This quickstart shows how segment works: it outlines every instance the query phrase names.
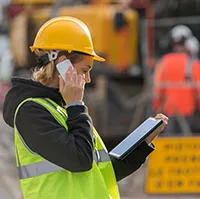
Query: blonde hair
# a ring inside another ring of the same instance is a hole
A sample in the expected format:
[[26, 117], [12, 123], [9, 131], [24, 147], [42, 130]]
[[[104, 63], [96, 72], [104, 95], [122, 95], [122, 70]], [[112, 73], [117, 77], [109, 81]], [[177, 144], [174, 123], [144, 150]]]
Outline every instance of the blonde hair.
[[[33, 71], [32, 78], [33, 80], [41, 83], [45, 85], [47, 85], [53, 80], [55, 73], [56, 69], [57, 70], [55, 66], [55, 61], [49, 61], [51, 62], [46, 65], [41, 67], [35, 67], [35, 69]], [[64, 55], [70, 60], [72, 64], [75, 64], [79, 62], [83, 59], [83, 55], [84, 53], [77, 52], [73, 51], [74, 52], [69, 53], [66, 51], [60, 51], [58, 55], [58, 57]], [[37, 49], [33, 52], [39, 57], [40, 57], [46, 54], [49, 54], [50, 52], [51, 51], [41, 49]]]
[[[35, 81], [39, 82], [45, 85], [48, 85], [53, 79], [55, 71], [55, 66], [54, 61], [51, 61], [51, 62], [47, 64], [47, 65], [40, 68], [38, 68], [36, 67], [33, 71], [32, 79]], [[41, 56], [46, 54], [50, 52], [46, 50], [41, 50], [37, 49], [34, 51], [36, 55], [40, 57]]]

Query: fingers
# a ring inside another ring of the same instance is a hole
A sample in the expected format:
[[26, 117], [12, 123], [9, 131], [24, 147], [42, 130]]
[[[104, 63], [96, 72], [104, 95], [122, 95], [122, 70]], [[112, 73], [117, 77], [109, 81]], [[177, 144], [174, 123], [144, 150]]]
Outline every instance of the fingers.
[[70, 67], [67, 71], [65, 75], [66, 79], [65, 77], [66, 81], [66, 82], [70, 82], [71, 81], [72, 73], [72, 68]]
[[164, 121], [162, 125], [159, 127], [151, 134], [146, 138], [146, 141], [148, 144], [152, 142], [163, 130], [167, 124], [168, 122], [168, 117], [163, 114], [160, 113], [156, 115], [155, 119], [158, 120], [160, 119]]
[[66, 80], [64, 81], [62, 81], [61, 77], [59, 77], [59, 81], [60, 87], [59, 85], [60, 91], [60, 92], [63, 98], [66, 103], [67, 104], [71, 102], [77, 101], [81, 101], [83, 100], [84, 90], [85, 80], [82, 75], [77, 74], [77, 72], [75, 68], [74, 67], [70, 67], [67, 71], [65, 75]]
[[156, 115], [155, 119], [161, 119], [167, 124], [169, 119], [168, 118], [168, 117], [163, 114], [160, 113]]
[[78, 80], [76, 68], [75, 68], [71, 66], [71, 68], [70, 66], [66, 73], [66, 82], [74, 84], [77, 84]]
[[80, 84], [81, 88], [84, 88], [85, 84], [85, 81], [82, 77]]
[[68, 84], [77, 85], [81, 88], [84, 88], [85, 84], [85, 80], [83, 76], [84, 75], [77, 74], [77, 72], [75, 68], [73, 67], [69, 67], [69, 68], [66, 73], [66, 79], [65, 83]]
[[71, 81], [73, 85], [76, 85], [77, 83], [77, 77], [78, 79], [77, 74], [77, 73], [75, 69], [74, 69], [71, 74]]
[[83, 76], [79, 74], [78, 77], [78, 84], [82, 89], [85, 85], [85, 80]]
[[61, 92], [63, 89], [65, 84], [63, 79], [60, 75], [59, 78], [59, 91]]

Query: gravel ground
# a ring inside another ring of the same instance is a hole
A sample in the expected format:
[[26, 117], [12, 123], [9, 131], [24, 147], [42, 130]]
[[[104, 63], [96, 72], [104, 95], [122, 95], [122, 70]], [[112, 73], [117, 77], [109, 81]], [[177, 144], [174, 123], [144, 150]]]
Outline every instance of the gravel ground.
[[21, 195], [19, 185], [17, 178], [17, 171], [15, 167], [14, 147], [13, 140], [13, 133], [11, 128], [10, 128], [4, 123], [2, 118], [2, 114], [0, 114], [0, 163], [0, 199], [20, 199]]

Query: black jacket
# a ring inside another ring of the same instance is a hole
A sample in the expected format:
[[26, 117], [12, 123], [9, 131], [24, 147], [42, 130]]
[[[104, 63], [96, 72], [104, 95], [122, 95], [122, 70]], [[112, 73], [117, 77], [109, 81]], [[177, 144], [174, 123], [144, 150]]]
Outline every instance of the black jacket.
[[[16, 126], [21, 136], [29, 148], [51, 162], [73, 172], [78, 172], [90, 170], [92, 166], [93, 158], [93, 142], [92, 121], [88, 113], [87, 107], [82, 105], [73, 106], [67, 107], [68, 118], [67, 123], [68, 131], [56, 121], [53, 117], [45, 108], [40, 105], [30, 101], [22, 105], [16, 117]], [[12, 88], [8, 93], [5, 100], [3, 110], [3, 116], [5, 121], [9, 126], [14, 127], [14, 114], [16, 109], [20, 102], [29, 97], [42, 97], [40, 98], [48, 97], [63, 107], [64, 102], [58, 90], [58, 89], [47, 87], [37, 82], [31, 80], [16, 78], [12, 78]], [[137, 170], [145, 161], [147, 156], [153, 151], [153, 148], [149, 146], [144, 142], [138, 147], [124, 160], [120, 161], [111, 156], [111, 158], [115, 173], [118, 181]]]

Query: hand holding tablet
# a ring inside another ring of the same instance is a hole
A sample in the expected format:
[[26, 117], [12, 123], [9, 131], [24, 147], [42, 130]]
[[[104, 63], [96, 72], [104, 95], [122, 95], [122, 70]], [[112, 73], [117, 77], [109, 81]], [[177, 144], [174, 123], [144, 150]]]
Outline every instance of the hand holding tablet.
[[160, 132], [161, 132], [166, 125], [168, 121], [168, 118], [165, 116], [161, 114], [159, 114], [154, 118], [151, 117], [146, 120], [128, 136], [113, 149], [109, 154], [119, 159], [123, 159], [128, 155], [139, 145], [144, 141], [146, 141], [148, 145]]

